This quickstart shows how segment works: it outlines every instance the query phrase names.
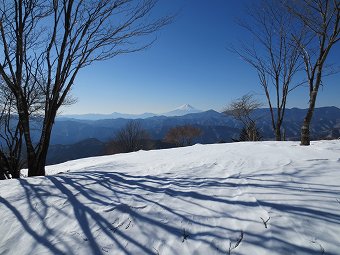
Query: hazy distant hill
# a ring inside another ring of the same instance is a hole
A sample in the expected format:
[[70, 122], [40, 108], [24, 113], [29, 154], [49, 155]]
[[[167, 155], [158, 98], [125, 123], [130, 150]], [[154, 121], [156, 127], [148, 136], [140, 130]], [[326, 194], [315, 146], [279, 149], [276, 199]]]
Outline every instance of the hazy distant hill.
[[[139, 119], [144, 129], [146, 129], [152, 138], [153, 139], [162, 139], [170, 128], [175, 126], [188, 124], [198, 126], [204, 130], [204, 133], [199, 142], [206, 143], [212, 143], [218, 140], [226, 140], [230, 141], [233, 134], [238, 132], [237, 126], [237, 122], [231, 118], [215, 111], [211, 110], [206, 112], [188, 114], [183, 116], [165, 117], [167, 116], [156, 116], [145, 119]], [[118, 130], [125, 126], [129, 119], [117, 118], [119, 119], [109, 119], [92, 121], [88, 120], [77, 120], [73, 119], [61, 120], [57, 120], [53, 129], [51, 143], [54, 144], [70, 144], [91, 138], [95, 138], [101, 141], [106, 141], [113, 138], [113, 137]]]
[[90, 138], [92, 139], [87, 139], [74, 144], [68, 145], [63, 145], [59, 144], [55, 145], [50, 145], [47, 158], [47, 165], [61, 163], [67, 161], [82, 158], [96, 156], [101, 156], [105, 154], [106, 143], [100, 141], [94, 138]]
[[[336, 107], [321, 107], [319, 108], [315, 108], [312, 123], [310, 132], [313, 139], [327, 138], [336, 137], [336, 138], [340, 137], [340, 109]], [[285, 117], [283, 127], [285, 128], [287, 137], [293, 140], [298, 140], [300, 137], [300, 130], [303, 119], [306, 114], [306, 109], [293, 108], [291, 109], [286, 109]], [[267, 138], [273, 138], [271, 131], [271, 127], [268, 122], [270, 121], [270, 116], [269, 109], [259, 109], [255, 114], [261, 118], [260, 123]]]
[[[144, 119], [139, 119], [142, 125], [149, 133], [152, 139], [162, 139], [166, 133], [171, 127], [188, 124], [198, 126], [204, 130], [204, 135], [196, 142], [205, 143], [212, 143], [220, 141], [229, 141], [237, 136], [242, 125], [230, 117], [212, 110], [204, 112], [194, 113], [181, 116], [165, 117], [167, 116], [156, 116]], [[119, 119], [109, 119], [92, 121], [88, 120], [79, 120], [71, 119], [63, 120], [61, 119], [57, 120], [53, 129], [51, 143], [54, 144], [69, 144], [76, 143], [89, 138], [95, 138], [103, 142], [113, 138], [116, 132], [124, 126], [130, 119], [117, 118]], [[340, 124], [340, 109], [335, 107], [324, 107], [315, 109], [311, 132], [313, 138], [322, 138], [339, 136]], [[286, 131], [287, 138], [292, 139], [299, 139], [300, 127], [306, 110], [294, 108], [286, 110], [285, 121], [283, 125]], [[272, 139], [274, 138], [271, 126], [269, 111], [268, 109], [260, 109], [255, 112], [256, 117], [259, 119], [258, 124], [265, 139]]]
[[85, 120], [93, 120], [112, 119], [122, 118], [129, 119], [142, 119], [156, 116], [158, 115], [153, 113], [133, 114], [126, 114], [115, 112], [114, 113], [108, 114], [82, 114], [62, 115], [56, 118], [59, 120]]
[[[94, 156], [104, 155], [107, 149], [108, 141], [112, 139], [117, 131], [126, 125], [130, 119], [118, 118], [116, 119], [91, 120], [61, 119], [57, 120], [53, 129], [51, 143], [49, 150], [47, 161], [48, 164], [60, 163], [68, 160]], [[169, 129], [175, 126], [189, 124], [201, 128], [204, 134], [193, 142], [198, 143], [232, 142], [232, 138], [237, 138], [242, 125], [230, 117], [210, 109], [209, 111], [169, 117], [163, 116], [155, 116], [144, 119], [139, 119], [144, 129], [147, 130], [156, 148], [167, 148], [162, 141]], [[313, 139], [337, 138], [340, 137], [340, 109], [335, 107], [323, 107], [315, 109], [314, 119], [311, 128], [311, 134]], [[295, 108], [291, 109], [287, 109], [283, 126], [286, 132], [287, 139], [292, 140], [298, 140], [300, 132], [301, 123], [305, 115], [306, 110], [302, 109]], [[269, 109], [259, 109], [254, 113], [254, 117], [258, 118], [258, 125], [265, 140], [270, 140], [274, 139], [271, 125]]]
[[110, 114], [93, 114], [95, 113], [87, 114], [82, 114], [62, 115], [57, 117], [58, 120], [93, 120], [114, 119], [122, 118], [127, 119], [144, 119], [156, 116], [181, 116], [192, 113], [198, 113], [203, 111], [199, 110], [188, 104], [185, 104], [171, 111], [159, 114], [152, 113], [134, 114], [126, 114], [122, 113], [114, 112]]

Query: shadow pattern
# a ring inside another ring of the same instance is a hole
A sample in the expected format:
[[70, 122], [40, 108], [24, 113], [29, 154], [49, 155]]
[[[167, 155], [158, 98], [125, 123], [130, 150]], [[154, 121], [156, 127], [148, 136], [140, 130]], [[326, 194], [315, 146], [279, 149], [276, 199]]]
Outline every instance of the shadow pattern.
[[[244, 237], [241, 243], [230, 254], [248, 254], [241, 252], [252, 250], [265, 251], [271, 254], [336, 254], [333, 248], [339, 245], [336, 238], [315, 238], [315, 234], [304, 232], [305, 224], [313, 224], [317, 227], [323, 225], [323, 235], [336, 235], [334, 227], [340, 227], [340, 204], [335, 199], [340, 193], [339, 187], [323, 184], [308, 183], [302, 171], [289, 176], [261, 173], [254, 173], [243, 176], [231, 176], [227, 178], [208, 178], [177, 176], [173, 174], [137, 176], [121, 172], [95, 171], [88, 170], [83, 172], [66, 173], [42, 178], [18, 179], [21, 189], [11, 196], [0, 197], [2, 218], [0, 229], [12, 229], [0, 237], [0, 254], [208, 254], [228, 254], [228, 248], [235, 244], [241, 232]], [[295, 240], [290, 240], [290, 234], [300, 229], [303, 235], [308, 237], [303, 245]], [[326, 205], [318, 208], [309, 205], [310, 201], [319, 200]], [[268, 227], [264, 227], [260, 217], [271, 217]], [[281, 200], [266, 198], [268, 194]], [[327, 203], [334, 200], [334, 204], [327, 208]], [[293, 181], [290, 176], [296, 177]]]

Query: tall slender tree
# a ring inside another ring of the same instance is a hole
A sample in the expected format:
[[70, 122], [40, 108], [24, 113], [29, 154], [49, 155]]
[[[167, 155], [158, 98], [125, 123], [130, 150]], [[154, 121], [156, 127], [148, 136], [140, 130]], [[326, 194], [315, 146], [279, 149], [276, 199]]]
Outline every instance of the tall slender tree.
[[292, 0], [290, 1], [285, 1], [286, 6], [290, 12], [295, 16], [297, 23], [299, 23], [305, 35], [302, 39], [298, 33], [294, 35], [296, 43], [301, 53], [304, 64], [304, 68], [308, 84], [309, 104], [308, 109], [301, 128], [301, 145], [310, 145], [310, 126], [312, 119], [317, 97], [322, 81], [323, 76], [328, 73], [326, 63], [332, 48], [340, 41], [340, 0]]
[[260, 84], [266, 97], [270, 112], [272, 126], [276, 140], [282, 140], [281, 127], [284, 120], [285, 111], [289, 94], [293, 89], [302, 84], [301, 82], [293, 83], [294, 77], [301, 67], [299, 60], [300, 51], [298, 46], [294, 43], [294, 39], [292, 35], [294, 28], [293, 23], [294, 21], [292, 16], [279, 1], [271, 0], [262, 0], [264, 1], [254, 3], [249, 10], [247, 22], [241, 20], [239, 23], [248, 33], [251, 37], [250, 43], [242, 43], [237, 47], [231, 47], [229, 50], [236, 53], [256, 70]]
[[[14, 95], [21, 129], [24, 137], [27, 154], [28, 176], [34, 176], [45, 175], [45, 166], [47, 153], [50, 141], [52, 128], [58, 111], [65, 101], [80, 70], [96, 61], [106, 60], [118, 55], [138, 51], [144, 49], [152, 44], [154, 40], [148, 36], [170, 22], [172, 17], [164, 17], [153, 19], [151, 13], [158, 0], [47, 0], [12, 0], [14, 1], [0, 1], [0, 74], [6, 85]], [[30, 103], [39, 93], [43, 94], [41, 113], [42, 119], [40, 136], [37, 143], [32, 140], [32, 118], [30, 114]]]

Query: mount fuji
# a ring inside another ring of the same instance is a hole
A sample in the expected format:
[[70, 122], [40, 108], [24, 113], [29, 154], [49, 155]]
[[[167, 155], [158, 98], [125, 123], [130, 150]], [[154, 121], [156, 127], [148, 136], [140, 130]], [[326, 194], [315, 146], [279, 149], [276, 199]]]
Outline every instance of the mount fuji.
[[199, 110], [188, 104], [185, 104], [177, 108], [176, 109], [169, 112], [164, 113], [161, 115], [169, 116], [182, 116], [188, 114], [195, 113], [199, 113], [203, 111]]

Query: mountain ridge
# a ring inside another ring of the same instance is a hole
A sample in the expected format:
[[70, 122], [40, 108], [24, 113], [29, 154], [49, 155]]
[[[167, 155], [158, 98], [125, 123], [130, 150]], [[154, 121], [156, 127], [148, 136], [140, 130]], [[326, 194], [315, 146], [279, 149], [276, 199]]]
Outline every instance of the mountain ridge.
[[[201, 128], [205, 130], [204, 136], [197, 142], [204, 143], [213, 143], [222, 140], [227, 142], [238, 136], [238, 132], [242, 128], [242, 124], [231, 117], [213, 110], [196, 113], [191, 113], [180, 116], [154, 116], [144, 119], [138, 119], [143, 127], [151, 135], [152, 139], [163, 139], [165, 134], [170, 128], [181, 125], [193, 125]], [[64, 119], [58, 119], [53, 129], [51, 143], [54, 144], [72, 144], [90, 138], [97, 138], [98, 140], [105, 141], [112, 139], [117, 131], [124, 127], [131, 119], [120, 118], [116, 119], [86, 120]], [[314, 138], [323, 137], [337, 136], [340, 125], [340, 109], [336, 107], [321, 107], [315, 109], [311, 130]], [[299, 136], [301, 124], [306, 110], [304, 109], [292, 108], [294, 109], [286, 109], [286, 114], [283, 126], [286, 132], [287, 138], [296, 140]], [[274, 139], [271, 124], [269, 108], [263, 108], [253, 112], [259, 120], [258, 124], [265, 139]]]
[[[57, 120], [53, 129], [48, 156], [48, 163], [58, 163], [73, 159], [92, 156], [104, 155], [107, 143], [113, 139], [116, 133], [128, 123], [132, 119], [117, 118], [119, 119], [87, 120], [77, 120], [73, 119]], [[144, 119], [138, 119], [142, 126], [147, 132], [151, 140], [156, 144], [155, 149], [161, 149], [164, 137], [171, 127], [185, 125], [191, 125], [201, 129], [203, 134], [192, 142], [203, 144], [225, 142], [231, 142], [239, 136], [242, 124], [231, 117], [213, 110], [209, 110], [201, 113], [192, 113], [181, 116], [155, 116]], [[315, 109], [314, 117], [312, 122], [311, 129], [312, 139], [327, 139], [340, 137], [340, 109], [336, 107], [321, 107]], [[287, 110], [283, 126], [287, 140], [299, 140], [301, 124], [305, 114], [306, 109], [291, 108]], [[254, 112], [255, 116], [258, 120], [258, 125], [264, 140], [274, 140], [270, 117], [270, 113], [268, 108], [263, 108]]]
[[184, 104], [172, 110], [167, 112], [161, 113], [155, 114], [157, 113], [146, 112], [141, 114], [137, 114], [123, 113], [115, 112], [108, 114], [99, 114], [94, 113], [82, 114], [67, 114], [58, 116], [57, 119], [60, 120], [72, 119], [81, 120], [92, 120], [115, 119], [121, 118], [126, 119], [144, 119], [156, 116], [168, 116], [166, 117], [175, 116], [181, 116], [192, 113], [197, 113], [202, 112], [201, 110], [197, 109], [189, 104]]

